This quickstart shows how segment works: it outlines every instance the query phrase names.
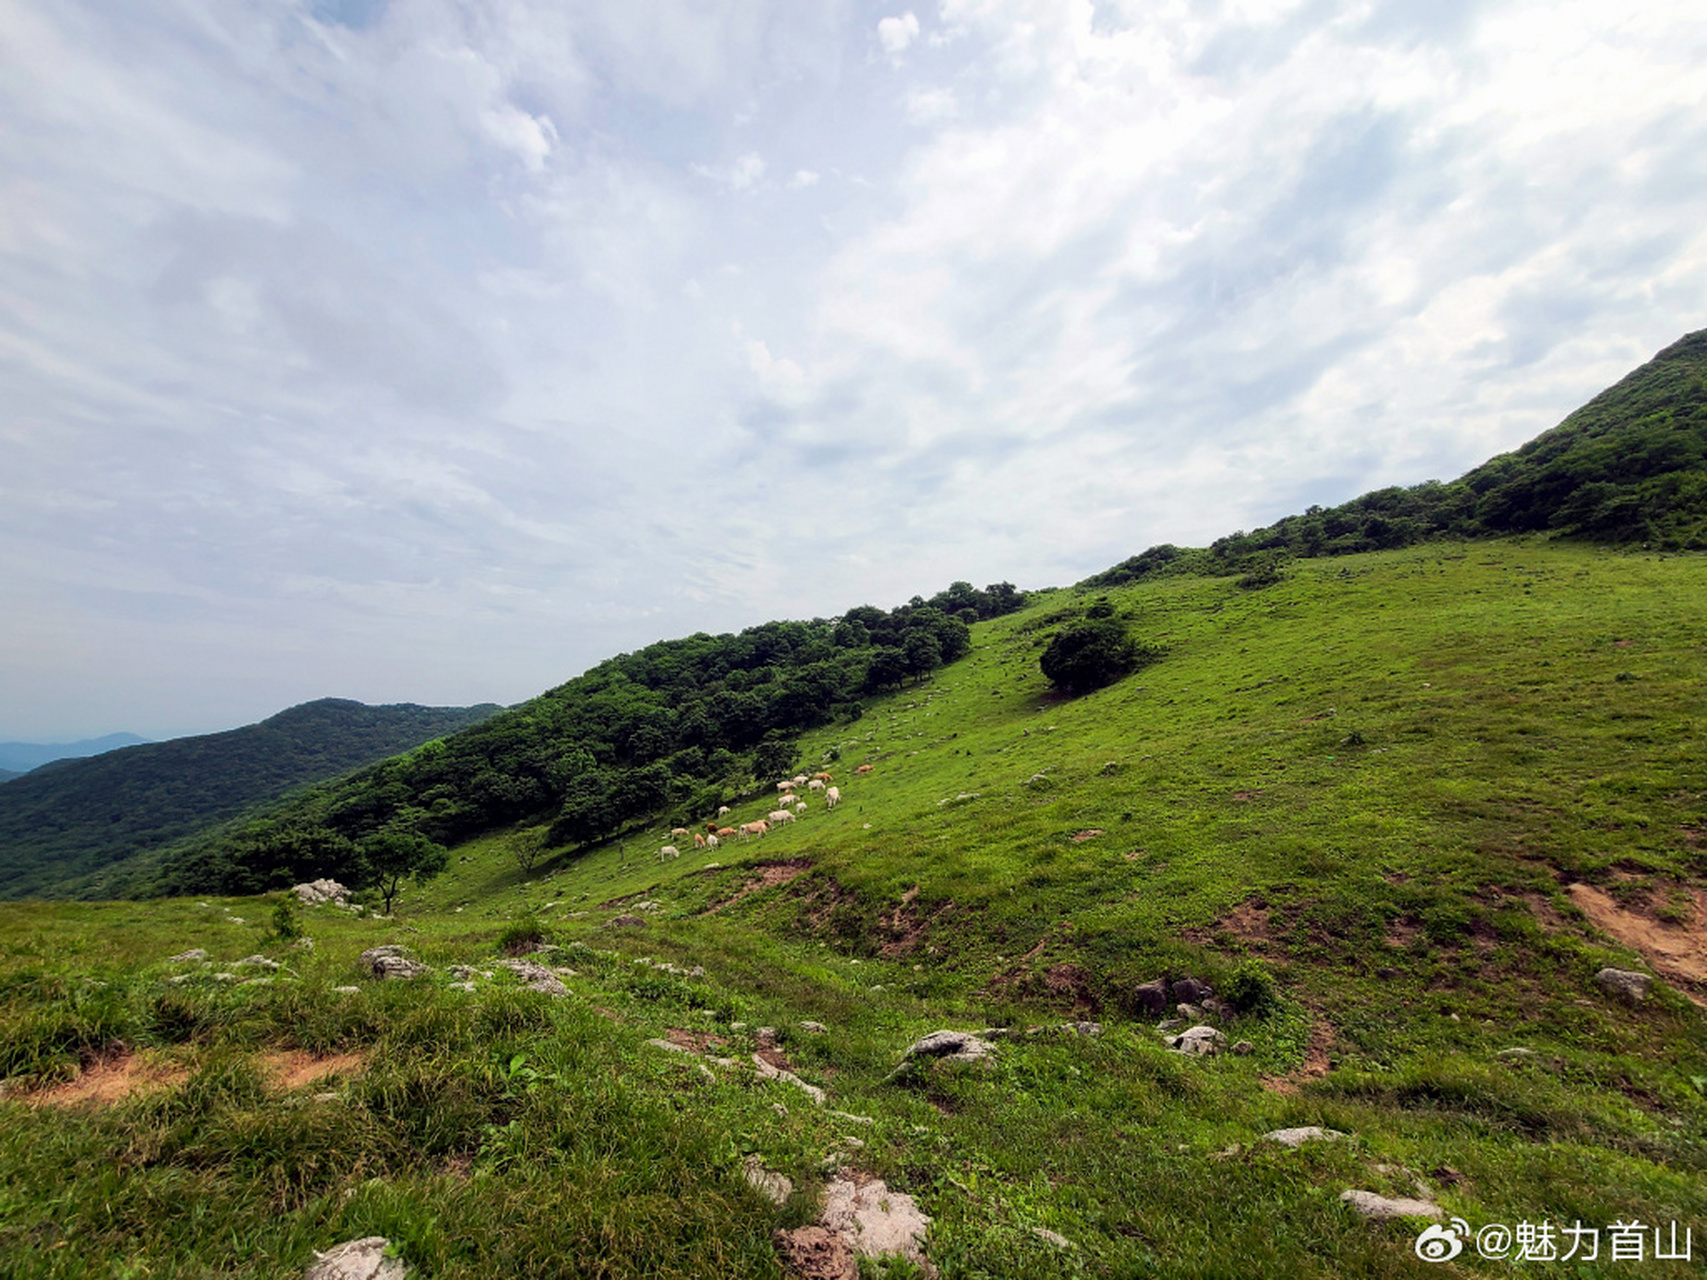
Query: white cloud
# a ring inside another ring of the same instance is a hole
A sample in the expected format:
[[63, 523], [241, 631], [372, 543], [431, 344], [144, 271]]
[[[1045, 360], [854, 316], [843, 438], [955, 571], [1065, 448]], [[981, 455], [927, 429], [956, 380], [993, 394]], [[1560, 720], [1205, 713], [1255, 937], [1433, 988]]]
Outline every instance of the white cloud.
[[[1707, 126], [1700, 123], [1703, 35], [1693, 3], [1511, 0], [1459, 5], [946, 0], [930, 12], [853, 22], [841, 0], [411, 1], [311, 24], [276, 7], [12, 0], [0, 67], [0, 356], [8, 396], [0, 486], [0, 735], [158, 730], [164, 722], [105, 717], [149, 689], [174, 728], [212, 728], [324, 693], [437, 702], [526, 696], [611, 653], [669, 635], [901, 600], [954, 579], [1068, 582], [1157, 541], [1195, 542], [1379, 484], [1452, 474], [1539, 431], [1707, 312]], [[813, 574], [783, 572], [812, 546]]]
[[880, 20], [877, 27], [879, 40], [885, 52], [894, 57], [905, 51], [920, 35], [920, 24], [915, 14], [910, 11], [903, 15], [886, 17]]
[[766, 168], [765, 161], [755, 152], [748, 152], [727, 166], [712, 166], [697, 164], [691, 166], [694, 173], [735, 191], [743, 191], [752, 188], [764, 175]]

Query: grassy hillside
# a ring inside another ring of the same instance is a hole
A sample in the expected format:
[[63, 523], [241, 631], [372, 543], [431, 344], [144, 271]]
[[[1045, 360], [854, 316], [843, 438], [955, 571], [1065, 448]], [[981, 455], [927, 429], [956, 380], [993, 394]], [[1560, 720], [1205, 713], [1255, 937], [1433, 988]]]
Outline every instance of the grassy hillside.
[[[1226, 578], [1172, 577], [1106, 591], [1107, 603], [1164, 657], [1124, 682], [1072, 700], [1051, 693], [1036, 664], [1051, 636], [1096, 603], [1097, 592], [1058, 592], [972, 630], [970, 655], [927, 682], [874, 701], [861, 719], [805, 731], [797, 759], [832, 771], [844, 798], [761, 840], [658, 862], [663, 827], [588, 847], [550, 842], [547, 822], [495, 830], [454, 848], [449, 872], [407, 895], [392, 921], [310, 910], [311, 951], [271, 938], [263, 900], [0, 905], [0, 1249], [16, 1275], [298, 1276], [316, 1248], [375, 1232], [395, 1241], [415, 1276], [781, 1276], [772, 1230], [806, 1223], [833, 1169], [878, 1177], [933, 1215], [928, 1255], [944, 1277], [1508, 1274], [1471, 1250], [1444, 1267], [1417, 1258], [1418, 1220], [1366, 1223], [1338, 1199], [1346, 1188], [1429, 1198], [1470, 1224], [1579, 1223], [1600, 1230], [1599, 1259], [1559, 1265], [1580, 1276], [1695, 1276], [1707, 1234], [1707, 850], [1701, 602], [1707, 598], [1707, 559], [1504, 539], [1297, 562], [1260, 590]], [[1137, 986], [1192, 974], [1246, 1007], [1219, 1024], [1251, 1053], [1192, 1060], [1167, 1051]], [[1003, 1029], [991, 1066], [890, 1076], [909, 1041], [941, 1026]], [[1614, 1221], [1694, 1230], [1694, 1261], [1611, 1262]], [[569, 994], [529, 992], [495, 962], [536, 935]], [[356, 951], [400, 942], [434, 969], [409, 983], [357, 978]], [[754, 1069], [760, 1026], [776, 1029], [768, 1053], [829, 1094], [824, 1107]], [[1642, 1004], [1614, 1000], [1593, 979], [1608, 964], [1658, 979]], [[796, 1182], [775, 1206], [742, 1176], [749, 1156]], [[1260, 1135], [1310, 1123], [1347, 1135], [1288, 1151]], [[258, 950], [288, 967], [251, 986], [236, 959]], [[775, 790], [738, 803], [728, 823], [769, 810]], [[866, 1263], [865, 1275], [918, 1275], [910, 1263]], [[211, 951], [208, 967], [165, 960], [192, 945]], [[492, 972], [455, 989], [452, 964]]]
[[1110, 586], [1162, 573], [1195, 572], [1267, 575], [1284, 559], [1352, 554], [1409, 546], [1434, 539], [1497, 536], [1543, 531], [1604, 545], [1640, 544], [1657, 549], [1707, 549], [1707, 329], [1686, 335], [1550, 429], [1511, 453], [1495, 457], [1450, 483], [1432, 482], [1373, 491], [1333, 508], [1314, 507], [1262, 529], [1231, 534], [1198, 551], [1166, 545], [1148, 549], [1081, 584]]
[[126, 748], [86, 759], [61, 761], [9, 782], [0, 793], [0, 898], [63, 892], [69, 880], [161, 846], [305, 784], [334, 777], [488, 718], [498, 707], [430, 708], [409, 704], [370, 706], [344, 699], [324, 699], [291, 708], [254, 725], [230, 731]]

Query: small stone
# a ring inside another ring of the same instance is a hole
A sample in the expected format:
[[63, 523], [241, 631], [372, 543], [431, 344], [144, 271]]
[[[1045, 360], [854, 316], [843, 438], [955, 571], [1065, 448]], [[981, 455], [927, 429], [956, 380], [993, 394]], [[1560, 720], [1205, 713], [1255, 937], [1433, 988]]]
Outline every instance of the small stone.
[[1445, 1217], [1444, 1212], [1439, 1206], [1427, 1201], [1408, 1198], [1389, 1198], [1366, 1190], [1348, 1189], [1341, 1194], [1340, 1199], [1365, 1218], [1378, 1221], [1404, 1217], [1417, 1217], [1438, 1218]]
[[648, 927], [648, 921], [643, 917], [631, 914], [623, 914], [615, 917], [608, 922], [607, 928], [641, 928]]
[[809, 1020], [798, 1023], [801, 1029], [813, 1034], [823, 1034], [827, 1033], [828, 1029], [824, 1024], [814, 1021]]
[[1510, 1062], [1538, 1058], [1538, 1054], [1533, 1048], [1520, 1046], [1506, 1049], [1498, 1052], [1496, 1058]]
[[195, 948], [167, 958], [169, 962], [202, 962], [208, 960], [208, 954], [205, 949]]
[[1071, 1242], [1065, 1237], [1057, 1233], [1044, 1228], [1032, 1228], [1031, 1233], [1038, 1238], [1055, 1247], [1063, 1249], [1072, 1247]]
[[279, 963], [259, 954], [254, 954], [239, 960], [234, 963], [239, 966], [251, 966], [276, 971], [282, 967]]
[[1232, 1046], [1231, 1052], [1240, 1056], [1246, 1056], [1254, 1052], [1255, 1048], [1254, 1044], [1247, 1040], [1240, 1040]]
[[332, 991], [337, 994], [349, 994], [358, 993], [360, 988], [356, 986], [343, 985], [332, 988]]

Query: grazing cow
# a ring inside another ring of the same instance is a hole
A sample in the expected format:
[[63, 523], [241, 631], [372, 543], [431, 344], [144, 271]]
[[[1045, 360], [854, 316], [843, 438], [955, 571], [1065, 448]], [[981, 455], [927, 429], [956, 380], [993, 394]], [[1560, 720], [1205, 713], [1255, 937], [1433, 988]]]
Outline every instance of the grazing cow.
[[739, 831], [739, 837], [743, 843], [750, 837], [761, 838], [769, 829], [768, 824], [762, 820], [741, 824]]
[[795, 786], [803, 786], [808, 780], [807, 775], [796, 775], [794, 779], [792, 780]]
[[787, 809], [780, 809], [768, 814], [766, 821], [779, 825], [794, 821], [795, 815]]
[[736, 837], [738, 833], [735, 827], [720, 827], [715, 834], [721, 839], [726, 839]]
[[824, 790], [826, 785], [823, 781], [817, 778], [813, 778], [807, 784], [809, 790], [818, 791]]
[[868, 764], [859, 766], [856, 770], [856, 775], [864, 775], [873, 772], [874, 766]]
[[675, 846], [667, 845], [661, 848], [657, 856], [657, 860], [663, 861], [680, 857], [679, 851]]
[[706, 837], [706, 841], [709, 848], [716, 849], [720, 843], [720, 837], [716, 834], [711, 834]]
[[707, 847], [707, 837], [696, 832], [693, 837], [696, 849], [702, 849]]
[[840, 797], [839, 789], [835, 786], [829, 786], [826, 792], [826, 803], [828, 808], [833, 808], [839, 803]]
[[813, 777], [827, 784], [833, 780], [831, 774], [827, 771], [821, 771], [813, 776]]
[[673, 838], [678, 838], [687, 839], [691, 833], [689, 830], [683, 827], [672, 828], [669, 834]]
[[796, 807], [795, 812], [798, 814], [804, 814], [807, 810], [807, 806], [805, 802], [800, 802]]
[[792, 789], [797, 784], [791, 779], [780, 781], [775, 785], [779, 792], [784, 792]]
[[717, 816], [722, 817], [728, 815], [731, 811], [730, 807], [726, 805], [721, 805], [717, 811]]

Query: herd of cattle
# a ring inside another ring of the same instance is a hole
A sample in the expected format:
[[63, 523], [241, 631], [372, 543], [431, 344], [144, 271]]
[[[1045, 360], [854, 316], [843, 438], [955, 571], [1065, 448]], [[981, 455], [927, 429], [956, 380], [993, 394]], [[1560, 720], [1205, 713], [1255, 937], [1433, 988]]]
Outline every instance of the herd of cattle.
[[[691, 838], [696, 849], [717, 848], [722, 841], [733, 838], [742, 841], [763, 836], [774, 827], [793, 821], [809, 807], [797, 790], [824, 792], [825, 808], [834, 809], [842, 796], [829, 772], [820, 772], [810, 776], [804, 774], [777, 782], [778, 807], [761, 819], [731, 827], [719, 825], [718, 821], [708, 821], [702, 834], [680, 826], [671, 830], [670, 837], [683, 840]], [[680, 857], [680, 850], [675, 844], [662, 846], [657, 856], [659, 861]], [[866, 763], [855, 770], [856, 776], [871, 773], [874, 767]], [[722, 819], [732, 811], [725, 805], [718, 809], [717, 818]]]

